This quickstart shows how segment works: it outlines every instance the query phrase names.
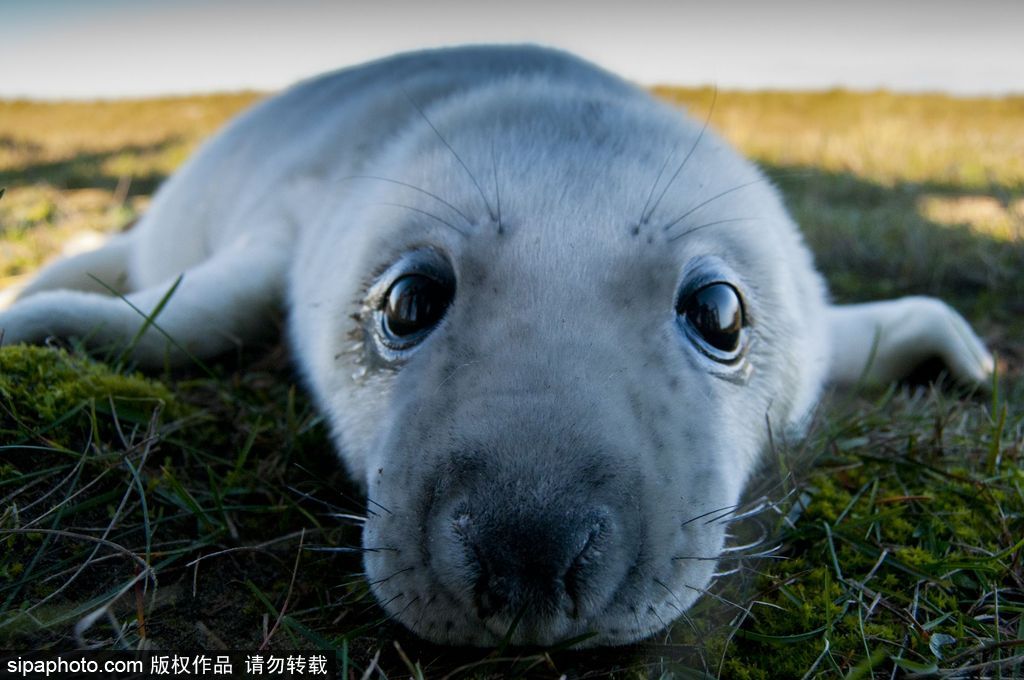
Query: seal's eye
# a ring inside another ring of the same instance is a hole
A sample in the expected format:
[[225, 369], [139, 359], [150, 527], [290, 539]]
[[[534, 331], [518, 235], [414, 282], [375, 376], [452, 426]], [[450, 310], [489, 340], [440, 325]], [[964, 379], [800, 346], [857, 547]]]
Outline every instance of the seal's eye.
[[706, 347], [702, 348], [711, 358], [725, 362], [735, 359], [741, 348], [741, 333], [745, 322], [743, 305], [739, 294], [733, 286], [727, 283], [716, 282], [707, 285], [685, 296], [681, 296], [676, 305], [676, 311], [680, 322], [685, 323]]
[[404, 349], [420, 341], [442, 318], [450, 303], [453, 295], [453, 287], [448, 283], [423, 274], [406, 274], [393, 282], [384, 297], [381, 316], [382, 332], [385, 341], [395, 349]]

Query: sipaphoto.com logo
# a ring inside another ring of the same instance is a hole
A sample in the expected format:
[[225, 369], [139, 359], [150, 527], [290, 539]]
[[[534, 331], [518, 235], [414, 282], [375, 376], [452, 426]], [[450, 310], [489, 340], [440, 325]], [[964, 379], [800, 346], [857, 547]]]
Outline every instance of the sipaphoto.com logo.
[[233, 678], [257, 678], [261, 680], [328, 680], [339, 676], [335, 651], [226, 651], [210, 652], [165, 650], [127, 651], [100, 650], [59, 652], [49, 651], [0, 651], [0, 680], [17, 679], [22, 680], [74, 678], [80, 680], [128, 680], [162, 678], [181, 680], [213, 677], [226, 680]]
[[124, 677], [141, 674], [146, 670], [144, 661], [139, 659], [113, 658], [88, 658], [83, 655], [55, 655], [49, 658], [27, 658], [19, 657], [6, 660], [4, 668], [7, 675], [25, 678], [75, 676], [97, 677], [102, 675], [108, 677], [117, 676]]

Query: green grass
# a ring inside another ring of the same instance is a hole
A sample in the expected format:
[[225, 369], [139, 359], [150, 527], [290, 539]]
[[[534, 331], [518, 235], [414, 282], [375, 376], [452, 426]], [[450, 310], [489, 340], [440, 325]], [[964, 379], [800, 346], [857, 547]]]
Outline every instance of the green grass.
[[[840, 302], [916, 293], [941, 295], [965, 313], [999, 355], [999, 380], [994, 396], [900, 386], [882, 393], [828, 395], [805, 441], [776, 441], [751, 504], [767, 493], [766, 509], [735, 527], [736, 543], [758, 538], [756, 546], [727, 557], [721, 568], [735, 570], [667, 633], [627, 649], [586, 651], [449, 650], [425, 645], [383, 619], [359, 575], [359, 522], [362, 505], [337, 465], [322, 423], [302, 393], [281, 346], [255, 346], [200, 370], [143, 377], [108, 356], [106, 364], [71, 348], [4, 348], [0, 358], [0, 649], [78, 647], [331, 648], [356, 677], [373, 665], [389, 677], [463, 675], [791, 678], [885, 678], [916, 673], [958, 677], [1019, 677], [1024, 671], [1024, 400], [1024, 98], [970, 99], [878, 93], [721, 93], [711, 123], [775, 177]], [[202, 139], [255, 94], [113, 103], [0, 103], [0, 282], [15, 283], [81, 233], [119, 230], [144, 210], [151, 191]], [[662, 90], [658, 93], [702, 115], [711, 101], [710, 90]]]

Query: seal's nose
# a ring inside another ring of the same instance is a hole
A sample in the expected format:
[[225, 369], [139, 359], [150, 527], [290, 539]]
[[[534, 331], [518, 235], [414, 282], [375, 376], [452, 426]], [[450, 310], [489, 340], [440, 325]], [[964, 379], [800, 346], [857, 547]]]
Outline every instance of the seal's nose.
[[468, 503], [457, 509], [451, 520], [452, 534], [458, 541], [467, 566], [466, 575], [472, 583], [472, 604], [482, 620], [497, 615], [535, 619], [566, 617], [576, 619], [586, 613], [590, 591], [604, 568], [603, 559], [615, 542], [613, 522], [607, 509], [554, 508], [542, 515], [522, 511], [499, 517], [476, 514]]
[[433, 573], [445, 590], [465, 607], [465, 615], [475, 616], [499, 636], [515, 625], [517, 644], [553, 642], [569, 632], [580, 629], [611, 600], [636, 558], [635, 547], [628, 537], [638, 533], [632, 521], [599, 489], [579, 484], [577, 479], [567, 482], [517, 480], [505, 483], [493, 478], [466, 485], [427, 520], [427, 541]]

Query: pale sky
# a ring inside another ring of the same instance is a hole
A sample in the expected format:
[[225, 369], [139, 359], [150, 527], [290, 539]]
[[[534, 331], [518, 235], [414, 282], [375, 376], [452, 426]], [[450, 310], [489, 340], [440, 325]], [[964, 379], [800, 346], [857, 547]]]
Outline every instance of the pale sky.
[[960, 94], [1024, 93], [1024, 0], [860, 0], [853, 2], [794, 0], [691, 1], [687, 0], [584, 1], [526, 0], [290, 0], [0, 0], [0, 97], [69, 98], [115, 97], [246, 89], [275, 89], [320, 72], [409, 49], [472, 42], [537, 42], [571, 50], [637, 82], [690, 85], [715, 84], [722, 88], [886, 88], [905, 91], [935, 90]]

